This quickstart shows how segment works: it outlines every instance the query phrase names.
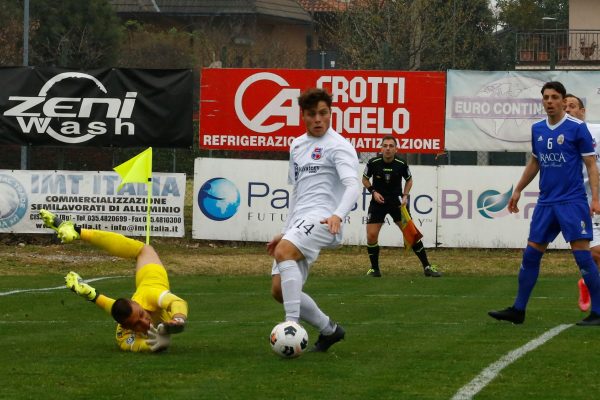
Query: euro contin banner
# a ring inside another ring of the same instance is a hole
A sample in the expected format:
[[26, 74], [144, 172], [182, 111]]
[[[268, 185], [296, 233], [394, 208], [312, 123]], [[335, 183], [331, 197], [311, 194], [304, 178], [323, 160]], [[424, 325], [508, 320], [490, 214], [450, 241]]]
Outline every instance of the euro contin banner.
[[323, 88], [333, 95], [331, 124], [334, 129], [349, 140], [359, 152], [379, 152], [381, 138], [386, 135], [392, 135], [397, 138], [400, 152], [409, 153], [441, 153], [444, 149], [445, 72], [316, 70], [258, 69], [203, 69], [201, 75], [199, 145], [204, 149], [254, 150], [259, 151], [287, 151], [292, 140], [305, 132], [297, 99], [304, 90], [315, 87]]
[[587, 122], [600, 123], [600, 88], [594, 83], [600, 80], [600, 72], [596, 71], [467, 71], [449, 70], [448, 74], [446, 112], [446, 150], [469, 151], [510, 151], [531, 152], [531, 124], [547, 117], [543, 107], [541, 89], [546, 81], [561, 81], [568, 92], [582, 99], [585, 105]]
[[135, 147], [147, 147], [191, 148], [193, 141], [193, 78], [191, 70], [155, 70], [106, 68], [81, 71], [58, 68], [34, 68], [17, 67], [0, 69], [0, 144], [70, 146]]

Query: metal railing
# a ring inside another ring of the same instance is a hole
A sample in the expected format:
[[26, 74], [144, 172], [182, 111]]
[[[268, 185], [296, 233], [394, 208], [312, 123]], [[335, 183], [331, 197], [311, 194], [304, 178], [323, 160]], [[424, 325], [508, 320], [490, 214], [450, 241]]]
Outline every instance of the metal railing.
[[600, 52], [598, 48], [600, 41], [600, 30], [545, 30], [525, 33], [517, 33], [516, 38], [516, 60], [517, 64], [549, 64], [549, 66], [571, 64], [600, 64]]

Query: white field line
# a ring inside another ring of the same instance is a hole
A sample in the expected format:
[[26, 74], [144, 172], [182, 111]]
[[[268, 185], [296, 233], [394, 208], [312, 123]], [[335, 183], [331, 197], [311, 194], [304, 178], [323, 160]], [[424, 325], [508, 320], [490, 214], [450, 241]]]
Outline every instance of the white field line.
[[548, 341], [566, 329], [572, 327], [574, 324], [563, 324], [553, 328], [527, 343], [521, 347], [510, 352], [483, 370], [470, 382], [461, 388], [452, 398], [452, 400], [470, 400], [497, 376], [500, 372], [503, 369], [527, 353], [535, 349]]
[[[59, 290], [66, 289], [65, 285], [59, 286], [46, 288], [24, 289], [13, 290], [6, 292], [0, 292], [0, 296], [5, 296], [22, 293], [31, 292], [39, 292], [55, 290]], [[84, 282], [88, 283], [98, 281], [110, 279], [121, 278], [125, 276], [111, 276], [109, 277], [101, 277], [84, 280]]]

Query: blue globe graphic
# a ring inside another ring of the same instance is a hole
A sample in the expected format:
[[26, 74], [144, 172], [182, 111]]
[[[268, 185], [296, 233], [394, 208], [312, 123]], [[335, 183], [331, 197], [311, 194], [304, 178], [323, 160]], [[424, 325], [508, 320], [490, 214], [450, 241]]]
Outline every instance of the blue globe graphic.
[[224, 178], [212, 178], [204, 183], [200, 189], [198, 195], [198, 204], [204, 215], [210, 219], [217, 221], [223, 221], [232, 217], [238, 210], [240, 203], [240, 193], [234, 184], [230, 181]]

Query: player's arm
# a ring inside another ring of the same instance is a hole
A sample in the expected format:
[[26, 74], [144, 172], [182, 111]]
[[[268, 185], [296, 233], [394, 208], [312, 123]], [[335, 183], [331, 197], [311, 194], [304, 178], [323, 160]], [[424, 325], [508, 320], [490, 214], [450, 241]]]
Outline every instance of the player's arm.
[[181, 333], [184, 329], [187, 321], [188, 309], [188, 305], [186, 301], [169, 292], [162, 297], [160, 307], [166, 310], [171, 319], [160, 324], [158, 328], [158, 333], [164, 334]]
[[363, 174], [362, 179], [362, 183], [365, 188], [370, 192], [374, 200], [379, 203], [383, 203], [384, 199], [382, 195], [374, 189], [374, 188], [371, 184], [370, 180], [367, 176]]
[[413, 185], [413, 180], [411, 175], [406, 182], [405, 186], [403, 190], [402, 199], [402, 205], [406, 205], [408, 202], [408, 198]]
[[536, 157], [532, 156], [529, 161], [525, 168], [519, 181], [517, 184], [509, 201], [508, 208], [509, 212], [513, 213], [517, 213], [519, 210], [517, 205], [522, 191], [535, 177], [539, 171], [539, 163]]
[[589, 156], [584, 156], [583, 159], [585, 165], [588, 173], [589, 181], [592, 197], [590, 207], [592, 215], [600, 213], [600, 206], [598, 193], [599, 187], [599, 173], [594, 154]]
[[373, 188], [371, 184], [370, 180], [367, 176], [363, 175], [362, 178], [362, 183], [365, 188], [371, 193], [373, 192]]
[[358, 164], [358, 158], [354, 149], [350, 146], [338, 149], [334, 156], [334, 160], [337, 172], [341, 182], [345, 189], [339, 204], [331, 216], [321, 221], [322, 224], [327, 224], [331, 234], [338, 234], [341, 229], [341, 224], [344, 219], [353, 208], [361, 192], [359, 180], [357, 176]]

